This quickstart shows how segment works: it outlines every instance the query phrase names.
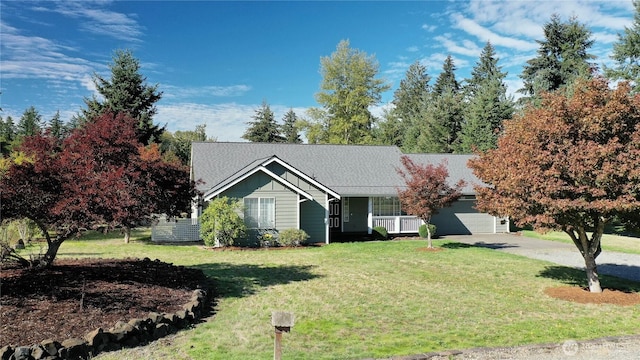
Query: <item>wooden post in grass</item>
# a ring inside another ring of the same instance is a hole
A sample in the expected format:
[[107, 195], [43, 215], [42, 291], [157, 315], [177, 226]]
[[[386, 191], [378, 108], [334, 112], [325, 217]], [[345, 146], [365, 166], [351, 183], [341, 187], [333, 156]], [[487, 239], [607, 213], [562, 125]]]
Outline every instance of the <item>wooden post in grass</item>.
[[274, 360], [281, 360], [282, 354], [282, 332], [290, 332], [291, 327], [293, 327], [294, 323], [294, 314], [290, 312], [274, 311], [272, 313], [272, 325], [275, 329], [274, 356]]

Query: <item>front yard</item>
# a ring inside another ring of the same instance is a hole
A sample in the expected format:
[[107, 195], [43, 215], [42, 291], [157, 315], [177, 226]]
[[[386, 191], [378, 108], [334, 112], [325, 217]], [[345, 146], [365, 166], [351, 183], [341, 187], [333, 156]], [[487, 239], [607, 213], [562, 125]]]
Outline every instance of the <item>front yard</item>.
[[[218, 281], [220, 294], [213, 317], [192, 329], [139, 348], [101, 354], [100, 359], [174, 358], [179, 359], [273, 359], [273, 330], [269, 320], [274, 309], [295, 312], [296, 322], [292, 332], [283, 336], [283, 359], [359, 359], [488, 346], [505, 346], [587, 339], [617, 335], [640, 334], [640, 305], [627, 306], [580, 304], [551, 298], [544, 294], [545, 288], [583, 281], [584, 272], [482, 248], [470, 247], [441, 240], [434, 242], [444, 251], [434, 252], [419, 251], [426, 242], [413, 240], [333, 244], [317, 248], [259, 251], [209, 251], [197, 245], [154, 245], [140, 240], [124, 246], [120, 240], [77, 240], [64, 242], [60, 251], [60, 257], [146, 257], [198, 268]], [[603, 276], [603, 287], [615, 285], [640, 294], [640, 284], [620, 281]]]

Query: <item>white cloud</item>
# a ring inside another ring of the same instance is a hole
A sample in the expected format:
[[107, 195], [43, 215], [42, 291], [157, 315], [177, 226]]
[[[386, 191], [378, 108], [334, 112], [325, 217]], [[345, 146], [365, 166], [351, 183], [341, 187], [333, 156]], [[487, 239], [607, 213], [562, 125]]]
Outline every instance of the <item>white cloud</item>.
[[466, 18], [462, 14], [456, 13], [451, 16], [452, 20], [452, 26], [462, 30], [483, 42], [490, 41], [495, 46], [501, 46], [514, 49], [514, 50], [525, 51], [535, 50], [537, 46], [536, 42], [522, 40], [516, 38], [503, 36], [495, 33], [471, 19]]
[[139, 25], [134, 15], [121, 13], [101, 8], [101, 2], [90, 2], [68, 1], [66, 2], [56, 2], [55, 7], [51, 9], [40, 7], [33, 9], [39, 11], [48, 11], [57, 13], [72, 18], [76, 18], [81, 20], [79, 27], [82, 31], [131, 42], [141, 42], [140, 38], [143, 34], [143, 27]]
[[222, 86], [212, 86], [190, 87], [181, 87], [169, 85], [164, 85], [161, 90], [164, 92], [164, 97], [168, 99], [181, 99], [199, 97], [205, 98], [224, 97], [236, 97], [243, 96], [252, 89], [250, 85], [238, 84], [240, 85]]
[[[194, 130], [197, 124], [206, 124], [207, 137], [215, 138], [219, 141], [235, 142], [240, 141], [247, 141], [241, 138], [247, 127], [247, 122], [252, 121], [252, 118], [255, 114], [255, 110], [259, 108], [261, 104], [248, 105], [235, 103], [212, 104], [212, 105], [193, 103], [192, 102], [167, 105], [158, 104], [157, 109], [158, 111], [154, 119], [155, 122], [162, 125], [167, 124], [167, 129], [172, 132], [180, 130]], [[273, 105], [269, 104], [276, 120], [280, 123], [282, 118], [291, 108], [283, 105]], [[294, 112], [300, 117], [302, 117], [307, 108], [293, 108]]]
[[462, 40], [462, 44], [459, 44], [455, 41], [451, 39], [450, 35], [446, 34], [448, 35], [434, 37], [434, 39], [440, 42], [446, 49], [448, 53], [464, 55], [467, 56], [478, 57], [481, 52], [481, 48], [479, 47], [473, 42], [469, 40]]

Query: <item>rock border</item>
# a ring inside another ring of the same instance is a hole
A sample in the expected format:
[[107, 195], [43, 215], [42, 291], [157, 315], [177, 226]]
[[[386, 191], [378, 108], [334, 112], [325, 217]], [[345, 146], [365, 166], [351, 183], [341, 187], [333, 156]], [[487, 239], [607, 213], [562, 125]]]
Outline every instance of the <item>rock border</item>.
[[0, 348], [0, 360], [62, 360], [91, 359], [101, 352], [112, 351], [139, 346], [164, 337], [191, 326], [208, 313], [207, 306], [211, 299], [211, 287], [206, 290], [201, 288], [193, 291], [192, 295], [188, 303], [184, 304], [181, 309], [173, 313], [163, 313], [151, 312], [144, 318], [134, 318], [127, 322], [119, 321], [112, 327], [107, 330], [98, 328], [88, 333], [82, 338], [70, 338], [60, 342], [50, 339], [44, 340], [37, 345], [13, 347], [9, 345]]

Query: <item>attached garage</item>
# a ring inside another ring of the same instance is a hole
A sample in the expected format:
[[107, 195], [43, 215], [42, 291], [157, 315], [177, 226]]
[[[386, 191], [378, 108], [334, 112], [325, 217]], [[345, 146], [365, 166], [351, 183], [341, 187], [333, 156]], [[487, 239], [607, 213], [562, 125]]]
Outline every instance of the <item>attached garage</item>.
[[481, 213], [475, 209], [476, 201], [469, 199], [466, 199], [455, 202], [451, 207], [441, 209], [432, 219], [432, 223], [437, 227], [437, 233], [441, 235], [453, 235], [508, 232], [509, 229], [508, 220], [495, 217], [485, 213]]

